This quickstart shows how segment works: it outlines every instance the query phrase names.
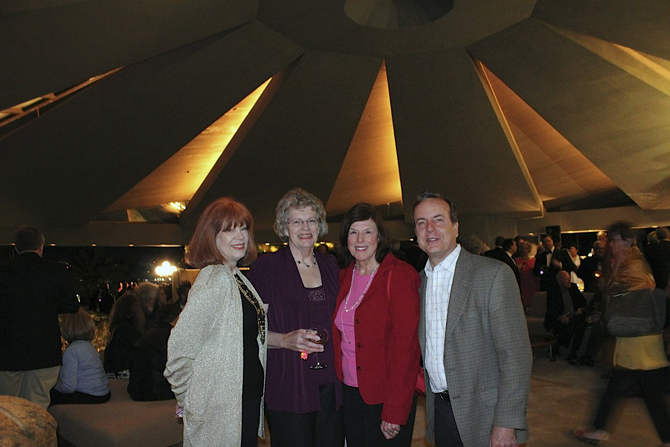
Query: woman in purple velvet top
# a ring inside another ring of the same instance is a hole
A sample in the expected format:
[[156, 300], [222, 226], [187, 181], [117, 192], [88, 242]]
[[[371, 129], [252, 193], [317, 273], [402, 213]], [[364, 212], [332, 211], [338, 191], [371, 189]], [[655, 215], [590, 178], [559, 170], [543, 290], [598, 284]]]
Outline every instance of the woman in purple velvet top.
[[[320, 338], [312, 328], [325, 328], [330, 332], [339, 287], [337, 262], [334, 256], [315, 252], [314, 247], [319, 237], [327, 233], [325, 209], [321, 201], [310, 193], [297, 188], [287, 192], [277, 205], [275, 233], [289, 245], [278, 252], [261, 256], [251, 267], [248, 277], [264, 302], [268, 304], [268, 352], [265, 400], [267, 409], [266, 413], [273, 447], [341, 447], [344, 443], [344, 432], [340, 407], [341, 397], [341, 385], [335, 373], [333, 343], [317, 344]], [[316, 363], [326, 367], [315, 370]]]

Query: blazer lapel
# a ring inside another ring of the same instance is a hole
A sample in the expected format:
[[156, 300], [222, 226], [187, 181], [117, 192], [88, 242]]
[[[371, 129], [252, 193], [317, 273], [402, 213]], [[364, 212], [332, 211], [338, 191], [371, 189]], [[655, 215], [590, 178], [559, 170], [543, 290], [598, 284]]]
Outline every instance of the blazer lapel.
[[470, 254], [462, 250], [456, 263], [454, 276], [449, 300], [448, 311], [445, 335], [445, 347], [448, 346], [446, 342], [453, 332], [465, 308], [473, 277], [472, 273], [472, 265], [469, 258]]

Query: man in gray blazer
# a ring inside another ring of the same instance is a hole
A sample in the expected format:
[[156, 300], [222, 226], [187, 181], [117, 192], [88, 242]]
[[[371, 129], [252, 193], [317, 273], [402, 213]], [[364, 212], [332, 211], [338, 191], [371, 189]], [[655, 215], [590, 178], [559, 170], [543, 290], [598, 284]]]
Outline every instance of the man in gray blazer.
[[532, 354], [518, 288], [512, 271], [504, 264], [488, 258], [467, 253], [457, 242], [459, 226], [453, 204], [438, 193], [424, 192], [417, 197], [413, 218], [419, 247], [428, 254], [428, 262], [422, 274], [419, 336], [426, 372], [428, 437], [438, 447], [462, 446], [467, 447], [512, 447], [529, 439], [526, 412], [529, 394]]

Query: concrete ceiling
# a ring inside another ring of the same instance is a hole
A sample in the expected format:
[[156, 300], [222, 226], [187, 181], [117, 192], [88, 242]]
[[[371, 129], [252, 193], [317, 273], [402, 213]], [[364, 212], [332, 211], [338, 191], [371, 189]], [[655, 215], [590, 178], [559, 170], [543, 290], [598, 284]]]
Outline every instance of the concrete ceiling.
[[[362, 199], [384, 207], [389, 218], [408, 222], [415, 194], [429, 188], [451, 196], [464, 216], [490, 216], [521, 222], [545, 216], [556, 210], [585, 210], [624, 205], [665, 218], [670, 208], [670, 5], [667, 1], [599, 0], [455, 0], [450, 8], [415, 9], [400, 1], [386, 1], [383, 18], [372, 1], [358, 6], [343, 0], [202, 0], [33, 0], [0, 5], [0, 108], [19, 119], [0, 127], [0, 174], [4, 183], [0, 197], [0, 243], [9, 241], [16, 225], [37, 224], [63, 244], [185, 244], [202, 209], [217, 196], [230, 195], [247, 204], [257, 220], [258, 240], [276, 240], [271, 231], [276, 202], [286, 190], [297, 185], [321, 197], [333, 217]], [[180, 218], [163, 210], [167, 202], [188, 203]], [[89, 82], [87, 86], [69, 95], [69, 88]], [[40, 106], [22, 104], [41, 97]]]

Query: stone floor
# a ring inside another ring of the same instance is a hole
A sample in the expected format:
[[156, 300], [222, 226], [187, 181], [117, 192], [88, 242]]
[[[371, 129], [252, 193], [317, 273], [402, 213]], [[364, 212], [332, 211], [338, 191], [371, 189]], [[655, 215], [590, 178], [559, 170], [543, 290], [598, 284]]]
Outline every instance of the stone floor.
[[[609, 370], [604, 364], [598, 364], [594, 367], [574, 366], [559, 358], [556, 362], [550, 362], [546, 350], [536, 348], [531, 383], [531, 392], [528, 410], [530, 438], [525, 447], [575, 447], [588, 445], [572, 439], [571, 429], [587, 428], [592, 420], [599, 400], [607, 384], [607, 380], [600, 377]], [[610, 440], [609, 447], [657, 447], [660, 442], [643, 403], [642, 399], [625, 399], [622, 408], [622, 414], [616, 431]], [[429, 445], [423, 437], [425, 430], [425, 401], [421, 398], [417, 412], [412, 447], [425, 447]], [[259, 442], [259, 446], [269, 447], [271, 443], [267, 440]]]

